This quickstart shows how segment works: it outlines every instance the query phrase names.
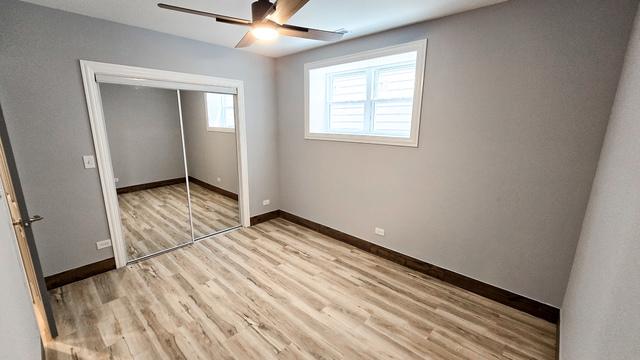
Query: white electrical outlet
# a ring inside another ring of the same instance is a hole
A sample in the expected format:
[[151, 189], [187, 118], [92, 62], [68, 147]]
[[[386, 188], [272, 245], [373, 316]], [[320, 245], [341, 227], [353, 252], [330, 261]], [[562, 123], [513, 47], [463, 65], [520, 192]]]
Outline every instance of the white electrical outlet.
[[111, 244], [111, 240], [109, 239], [105, 239], [107, 240], [97, 241], [96, 244], [97, 249], [102, 249], [107, 248], [112, 246]]
[[221, 178], [219, 177], [217, 177], [216, 180], [219, 184], [221, 182]]
[[385, 230], [381, 228], [376, 227], [375, 230], [375, 234], [382, 236], [386, 235], [385, 234]]
[[266, 199], [262, 201], [263, 205], [264, 206], [270, 205], [270, 199]]
[[118, 183], [119, 182], [119, 178], [115, 177], [114, 180], [115, 183]]
[[83, 158], [84, 168], [87, 169], [95, 168], [96, 166], [95, 160], [94, 156], [90, 155], [84, 155]]

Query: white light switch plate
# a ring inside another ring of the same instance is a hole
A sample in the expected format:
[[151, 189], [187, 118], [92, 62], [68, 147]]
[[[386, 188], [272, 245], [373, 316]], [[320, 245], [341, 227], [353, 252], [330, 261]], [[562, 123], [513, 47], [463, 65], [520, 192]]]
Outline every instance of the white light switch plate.
[[97, 167], [96, 166], [95, 160], [94, 156], [90, 155], [87, 155], [83, 156], [83, 161], [85, 169], [89, 169]]
[[107, 240], [104, 240], [96, 242], [96, 245], [97, 249], [101, 249], [111, 247], [111, 240], [109, 239], [105, 239]]

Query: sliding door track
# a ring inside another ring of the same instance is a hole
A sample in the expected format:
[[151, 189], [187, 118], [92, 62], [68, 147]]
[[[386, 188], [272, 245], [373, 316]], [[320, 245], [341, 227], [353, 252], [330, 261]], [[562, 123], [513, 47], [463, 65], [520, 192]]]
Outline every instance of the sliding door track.
[[241, 225], [238, 225], [233, 227], [218, 231], [207, 235], [201, 236], [197, 238], [194, 239], [194, 243], [217, 235], [227, 234], [226, 233], [234, 231], [239, 228], [241, 228]]
[[192, 245], [198, 242], [218, 235], [222, 235], [236, 230], [242, 226], [238, 225], [233, 227], [215, 232], [207, 235], [196, 238], [193, 241], [178, 245], [149, 254], [134, 259], [127, 262], [127, 265], [131, 265], [148, 259], [154, 257], [185, 247]]

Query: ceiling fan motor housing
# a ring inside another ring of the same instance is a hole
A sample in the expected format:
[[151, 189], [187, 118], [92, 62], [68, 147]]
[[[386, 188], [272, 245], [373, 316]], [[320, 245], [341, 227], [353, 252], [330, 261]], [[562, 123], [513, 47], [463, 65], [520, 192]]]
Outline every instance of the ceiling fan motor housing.
[[269, 11], [273, 9], [273, 4], [268, 0], [259, 0], [252, 3], [251, 7], [252, 13], [252, 18], [253, 22], [260, 22], [269, 15]]

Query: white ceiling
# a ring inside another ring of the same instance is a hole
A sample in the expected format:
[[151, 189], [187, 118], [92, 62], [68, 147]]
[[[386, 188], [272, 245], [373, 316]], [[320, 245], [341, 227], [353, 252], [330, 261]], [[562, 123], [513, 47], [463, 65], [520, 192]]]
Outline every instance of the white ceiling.
[[[250, 8], [251, 0], [22, 0], [35, 4], [148, 29], [233, 48], [248, 29], [244, 27], [220, 23], [210, 18], [175, 12], [158, 8], [155, 3], [160, 2], [236, 17], [251, 19]], [[361, 36], [409, 24], [462, 12], [499, 3], [507, 0], [327, 0], [311, 0], [289, 20], [289, 24], [327, 30], [335, 30], [344, 29], [348, 31], [345, 39]], [[256, 44], [245, 50], [272, 57], [277, 57], [324, 45], [328, 43], [318, 41], [285, 37], [280, 37], [276, 42]]]

